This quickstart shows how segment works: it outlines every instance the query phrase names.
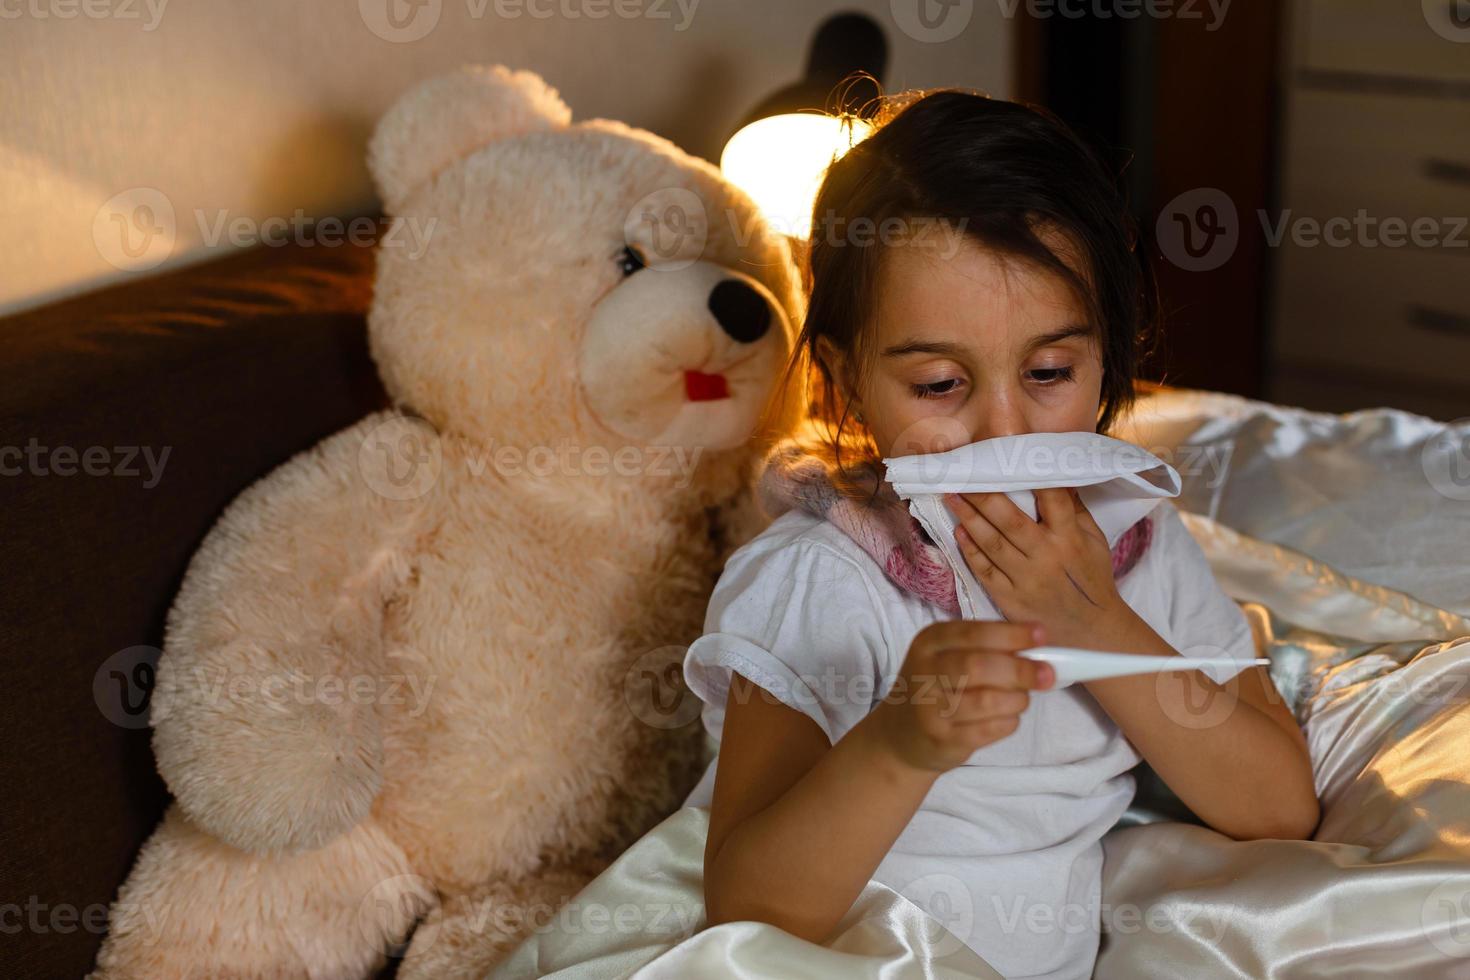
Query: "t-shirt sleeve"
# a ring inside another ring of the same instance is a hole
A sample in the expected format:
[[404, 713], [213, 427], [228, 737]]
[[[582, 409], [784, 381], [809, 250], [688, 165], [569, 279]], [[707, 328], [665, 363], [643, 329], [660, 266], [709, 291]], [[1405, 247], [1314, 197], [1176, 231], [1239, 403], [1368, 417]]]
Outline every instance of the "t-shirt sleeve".
[[691, 691], [703, 701], [702, 718], [706, 730], [717, 740], [721, 737], [728, 691], [733, 673], [737, 671], [789, 707], [815, 720], [833, 744], [868, 713], [879, 695], [886, 647], [882, 612], [877, 595], [855, 559], [819, 541], [798, 539], [775, 547], [737, 551], [728, 562], [708, 604], [704, 634], [688, 648], [683, 674]]
[[1165, 501], [1154, 510], [1156, 542], [1165, 557], [1163, 577], [1168, 635], [1166, 639], [1185, 657], [1229, 657], [1243, 662], [1238, 667], [1201, 667], [1201, 671], [1222, 685], [1247, 667], [1258, 656], [1252, 629], [1242, 609], [1220, 586], [1200, 545], [1190, 533], [1174, 505]]

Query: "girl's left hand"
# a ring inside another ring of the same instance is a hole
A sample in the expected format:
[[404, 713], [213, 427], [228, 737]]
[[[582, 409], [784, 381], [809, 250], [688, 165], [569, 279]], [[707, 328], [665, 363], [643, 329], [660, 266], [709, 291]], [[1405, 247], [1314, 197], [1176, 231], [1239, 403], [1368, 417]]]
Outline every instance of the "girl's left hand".
[[1034, 491], [1039, 520], [1033, 520], [1002, 492], [945, 494], [945, 502], [959, 523], [955, 537], [970, 569], [1004, 617], [1012, 622], [1035, 621], [1044, 624], [1046, 644], [1098, 649], [1115, 649], [1110, 638], [1125, 636], [1130, 618], [1136, 615], [1118, 593], [1113, 573], [1111, 550], [1101, 529], [1072, 488], [1045, 488]]

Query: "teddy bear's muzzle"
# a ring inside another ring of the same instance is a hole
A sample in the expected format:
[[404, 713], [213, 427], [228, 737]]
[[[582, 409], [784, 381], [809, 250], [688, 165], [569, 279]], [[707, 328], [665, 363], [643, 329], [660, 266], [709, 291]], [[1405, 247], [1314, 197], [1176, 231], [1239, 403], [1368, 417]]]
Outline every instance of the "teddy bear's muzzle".
[[593, 416], [604, 426], [624, 438], [648, 444], [725, 449], [743, 445], [757, 423], [778, 368], [789, 352], [790, 328], [784, 312], [765, 284], [725, 265], [702, 259], [685, 265], [651, 266], [637, 271], [600, 299], [586, 325], [578, 358], [578, 385]]

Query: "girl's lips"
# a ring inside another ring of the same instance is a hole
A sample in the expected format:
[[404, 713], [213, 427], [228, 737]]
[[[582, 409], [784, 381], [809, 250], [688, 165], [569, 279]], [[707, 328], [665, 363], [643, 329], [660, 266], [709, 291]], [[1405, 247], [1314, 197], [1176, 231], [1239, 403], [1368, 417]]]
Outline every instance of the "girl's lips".
[[730, 397], [726, 377], [722, 374], [708, 374], [694, 370], [685, 370], [684, 375], [686, 397], [693, 402], [717, 400]]

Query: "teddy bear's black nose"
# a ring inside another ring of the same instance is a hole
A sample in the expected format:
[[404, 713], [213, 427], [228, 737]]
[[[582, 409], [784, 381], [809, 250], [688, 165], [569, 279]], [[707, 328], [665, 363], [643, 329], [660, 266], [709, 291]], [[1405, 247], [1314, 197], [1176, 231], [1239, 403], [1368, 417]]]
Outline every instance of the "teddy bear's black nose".
[[742, 343], [752, 343], [761, 338], [770, 328], [771, 311], [766, 301], [755, 289], [738, 280], [724, 280], [716, 285], [709, 295], [708, 306], [723, 330], [733, 339]]

